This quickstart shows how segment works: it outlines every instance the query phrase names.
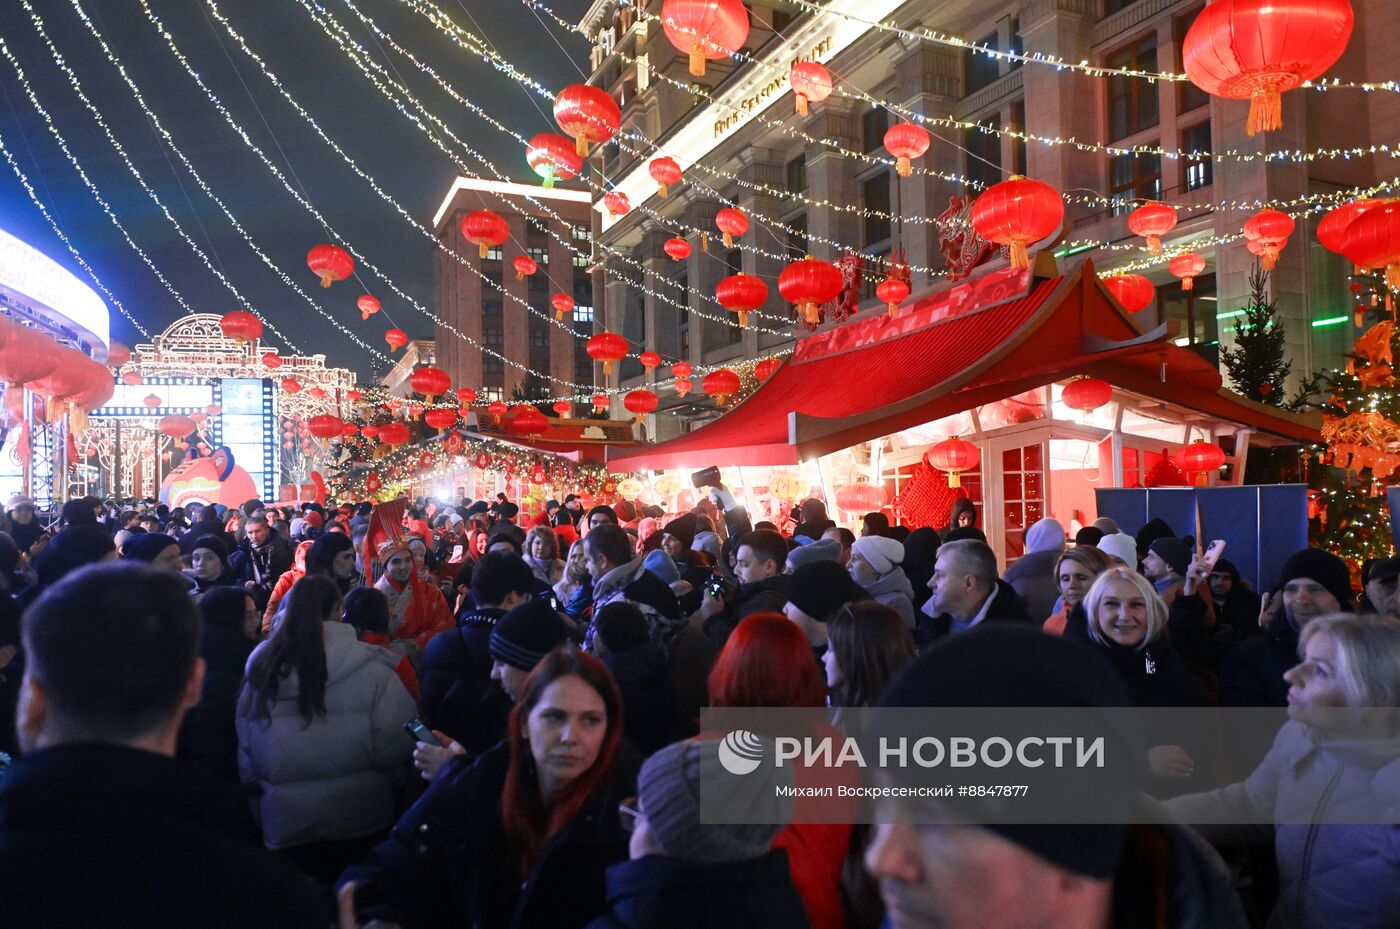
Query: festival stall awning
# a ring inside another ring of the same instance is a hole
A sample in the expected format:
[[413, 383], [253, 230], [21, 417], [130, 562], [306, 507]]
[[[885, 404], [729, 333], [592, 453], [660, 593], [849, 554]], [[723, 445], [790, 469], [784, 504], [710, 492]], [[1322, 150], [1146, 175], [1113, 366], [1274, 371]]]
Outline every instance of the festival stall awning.
[[1082, 373], [1093, 374], [1127, 390], [1241, 424], [1288, 442], [1312, 442], [1320, 438], [1317, 416], [1290, 414], [1224, 390], [1218, 369], [1191, 351], [1172, 344], [1167, 324], [1154, 327], [1122, 309], [1101, 284], [1087, 259], [1066, 275], [1055, 275], [1053, 260], [1043, 253], [1030, 270], [995, 269], [930, 295], [893, 319], [884, 313], [843, 323], [800, 340], [791, 358], [742, 403], [696, 431], [655, 445], [609, 452], [610, 471], [737, 465], [791, 465]]

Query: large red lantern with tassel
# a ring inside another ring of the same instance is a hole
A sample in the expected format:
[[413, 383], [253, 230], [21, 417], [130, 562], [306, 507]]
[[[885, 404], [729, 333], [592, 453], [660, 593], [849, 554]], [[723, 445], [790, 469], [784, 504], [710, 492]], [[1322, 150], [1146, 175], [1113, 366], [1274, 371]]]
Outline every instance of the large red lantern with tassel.
[[1330, 210], [1318, 223], [1316, 234], [1319, 241], [1328, 250], [1342, 255], [1346, 231], [1352, 222], [1367, 211], [1384, 203], [1383, 199], [1358, 199]]
[[1170, 261], [1168, 268], [1170, 274], [1181, 279], [1181, 286], [1183, 291], [1193, 290], [1194, 285], [1194, 278], [1200, 275], [1206, 267], [1206, 260], [1198, 254], [1189, 252], [1177, 256]]
[[675, 380], [674, 386], [678, 395], [682, 397], [686, 396], [692, 388], [691, 376], [693, 372], [692, 366], [688, 362], [680, 361], [672, 365], [671, 370]]
[[551, 299], [551, 304], [554, 308], [556, 321], [562, 321], [566, 315], [572, 313], [575, 308], [575, 301], [567, 294], [561, 292], [554, 295]]
[[754, 374], [757, 379], [761, 381], [765, 381], [775, 373], [782, 363], [778, 358], [767, 358], [757, 362], [754, 368]]
[[149, 394], [143, 400], [143, 405], [152, 410], [159, 408], [163, 402], [159, 396], [154, 394]]
[[602, 363], [604, 376], [610, 375], [614, 364], [627, 356], [627, 340], [619, 334], [604, 331], [593, 336], [586, 343], [585, 349], [590, 358], [598, 362]]
[[413, 371], [409, 379], [410, 384], [415, 391], [426, 396], [428, 403], [432, 403], [434, 398], [445, 393], [450, 389], [451, 379], [449, 375], [441, 369], [433, 366], [424, 366]]
[[603, 196], [603, 205], [608, 211], [611, 217], [615, 219], [624, 216], [631, 211], [630, 199], [621, 191], [613, 190]]
[[595, 394], [591, 399], [591, 404], [595, 410], [600, 412], [609, 409], [610, 400], [607, 394]]
[[740, 378], [733, 370], [721, 368], [707, 374], [702, 381], [702, 389], [709, 395], [716, 398], [718, 404], [723, 404], [740, 389]]
[[391, 421], [378, 426], [378, 437], [381, 442], [390, 446], [399, 446], [408, 443], [410, 436], [410, 430], [406, 423], [396, 421]]
[[760, 278], [740, 273], [722, 279], [716, 287], [716, 299], [725, 309], [737, 314], [740, 326], [747, 326], [749, 313], [760, 308], [766, 303], [768, 296], [768, 287]]
[[553, 411], [561, 417], [568, 418], [572, 411], [572, 404], [568, 401], [564, 400], [560, 400], [552, 404]]
[[883, 136], [883, 143], [888, 153], [896, 158], [896, 171], [899, 176], [906, 177], [912, 174], [912, 159], [922, 156], [930, 148], [931, 138], [928, 132], [920, 126], [908, 122], [892, 124]]
[[329, 414], [321, 414], [310, 418], [307, 422], [308, 430], [312, 436], [321, 439], [331, 439], [340, 435], [343, 424], [339, 417]]
[[669, 187], [679, 183], [683, 174], [678, 164], [671, 158], [663, 156], [654, 159], [649, 163], [648, 170], [649, 174], [658, 184], [657, 194], [663, 198], [668, 197]]
[[790, 76], [790, 83], [794, 92], [796, 113], [801, 116], [808, 116], [810, 104], [822, 102], [829, 97], [833, 89], [832, 79], [828, 70], [816, 61], [802, 61], [793, 64]]
[[1066, 385], [1062, 393], [1062, 400], [1068, 408], [1088, 414], [1112, 401], [1113, 389], [1109, 382], [1095, 377], [1084, 377], [1075, 380]]
[[541, 179], [543, 188], [553, 188], [556, 181], [567, 181], [577, 176], [582, 169], [582, 159], [569, 139], [556, 133], [544, 132], [531, 137], [527, 145], [526, 159], [529, 166]]
[[1047, 184], [1015, 174], [1009, 180], [994, 185], [983, 192], [973, 204], [970, 220], [977, 232], [989, 241], [1009, 247], [1011, 267], [1018, 269], [1029, 268], [1028, 246], [1050, 236], [1063, 221], [1064, 205], [1061, 195]]
[[1246, 130], [1249, 135], [1282, 127], [1280, 94], [1320, 76], [1342, 56], [1353, 28], [1354, 16], [1350, 0], [1215, 0], [1202, 9], [1188, 30], [1183, 43], [1183, 66], [1188, 79], [1206, 93], [1223, 98], [1251, 100]]
[[129, 386], [135, 386], [143, 383], [143, 376], [137, 371], [125, 371], [121, 376], [122, 382]]
[[376, 298], [368, 294], [363, 294], [357, 300], [357, 307], [361, 313], [362, 317], [362, 321], [367, 320], [370, 316], [380, 312], [381, 306], [380, 301]]
[[424, 415], [424, 422], [429, 426], [441, 432], [455, 424], [458, 418], [456, 410], [439, 407], [428, 410]]
[[1265, 270], [1272, 270], [1281, 251], [1285, 246], [1295, 227], [1295, 223], [1292, 217], [1278, 210], [1264, 209], [1255, 214], [1245, 221], [1242, 231], [1247, 241], [1260, 243], [1263, 266]]
[[1219, 470], [1226, 463], [1226, 454], [1217, 444], [1197, 440], [1185, 446], [1174, 456], [1178, 467], [1189, 475], [1195, 475], [1198, 483], [1204, 483], [1204, 478], [1208, 473]]
[[786, 266], [779, 276], [778, 288], [785, 300], [796, 305], [799, 317], [808, 323], [817, 323], [820, 318], [820, 305], [838, 298], [844, 283], [841, 273], [834, 265], [809, 256]]
[[663, 363], [661, 356], [657, 353], [653, 351], [647, 351], [642, 353], [639, 357], [640, 362], [649, 374]]
[[319, 277], [323, 288], [329, 288], [332, 283], [343, 280], [351, 275], [354, 269], [354, 261], [348, 252], [341, 247], [329, 244], [320, 244], [311, 249], [306, 257], [309, 269]]
[[900, 305], [908, 296], [910, 292], [909, 284], [902, 280], [891, 277], [881, 282], [876, 289], [876, 295], [879, 300], [886, 305], [889, 317], [893, 318], [897, 315]]
[[694, 77], [703, 77], [705, 73], [705, 62], [731, 56], [743, 47], [749, 32], [749, 13], [741, 0], [664, 0], [661, 13], [664, 33], [673, 46], [689, 58], [689, 73]]
[[664, 242], [663, 249], [670, 258], [675, 261], [681, 261], [689, 258], [692, 253], [692, 248], [687, 240], [681, 237], [672, 237]]
[[1369, 269], [1384, 268], [1386, 282], [1391, 290], [1400, 289], [1400, 199], [1389, 199], [1359, 215], [1347, 228], [1343, 242], [1343, 254], [1358, 267]]
[[624, 407], [635, 416], [638, 423], [642, 422], [643, 418], [657, 409], [659, 402], [657, 395], [648, 389], [638, 389], [630, 392], [624, 397]]
[[1131, 313], [1140, 312], [1152, 304], [1156, 296], [1156, 288], [1148, 278], [1135, 274], [1120, 274], [1101, 279], [1104, 285], [1124, 309]]
[[459, 387], [456, 392], [456, 397], [459, 403], [463, 405], [469, 406], [477, 402], [478, 394], [475, 389], [468, 387]]
[[837, 507], [849, 513], [879, 512], [887, 503], [887, 494], [882, 486], [869, 483], [863, 479], [839, 487], [835, 495]]
[[502, 401], [497, 400], [487, 405], [487, 412], [498, 421], [504, 415], [508, 412], [509, 408], [507, 404]]
[[718, 211], [715, 218], [715, 224], [722, 233], [725, 247], [732, 248], [734, 238], [744, 235], [749, 227], [748, 219], [742, 211], [734, 208], [725, 208]]
[[575, 139], [577, 155], [587, 156], [590, 144], [601, 144], [612, 138], [620, 127], [621, 117], [620, 108], [612, 96], [602, 89], [586, 84], [572, 84], [560, 91], [555, 100], [553, 111], [555, 119], [564, 132]]
[[532, 404], [523, 404], [516, 407], [514, 414], [507, 420], [507, 427], [510, 432], [516, 435], [528, 437], [537, 437], [549, 430], [549, 419]]
[[242, 342], [254, 341], [261, 337], [263, 326], [260, 320], [250, 312], [239, 310], [235, 310], [223, 315], [220, 320], [220, 331], [227, 337]]
[[962, 472], [976, 468], [980, 462], [980, 452], [975, 444], [957, 437], [952, 437], [933, 446], [926, 455], [931, 466], [948, 473], [948, 487], [953, 488], [961, 486], [960, 476]]
[[161, 418], [158, 424], [158, 431], [163, 435], [173, 438], [184, 438], [196, 430], [197, 425], [191, 417], [179, 414], [170, 414]]
[[538, 270], [538, 266], [535, 260], [527, 255], [518, 255], [513, 260], [512, 264], [515, 270], [517, 280], [522, 280], [527, 276], [535, 274]]
[[393, 328], [386, 331], [384, 337], [386, 343], [390, 346], [391, 352], [403, 347], [408, 343], [408, 337], [401, 329]]
[[462, 234], [468, 241], [478, 246], [480, 258], [486, 258], [490, 248], [502, 245], [509, 235], [509, 228], [504, 218], [490, 210], [478, 210], [470, 213], [463, 217], [461, 224]]
[[1128, 217], [1128, 227], [1131, 232], [1146, 239], [1148, 251], [1153, 254], [1160, 254], [1162, 250], [1161, 238], [1171, 232], [1177, 225], [1178, 215], [1175, 207], [1158, 201], [1150, 201], [1133, 210]]

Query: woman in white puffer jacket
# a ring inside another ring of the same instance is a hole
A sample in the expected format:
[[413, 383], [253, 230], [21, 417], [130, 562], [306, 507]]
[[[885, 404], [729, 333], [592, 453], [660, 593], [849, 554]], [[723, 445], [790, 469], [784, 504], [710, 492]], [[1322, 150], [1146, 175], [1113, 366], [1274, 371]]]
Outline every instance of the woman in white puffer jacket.
[[268, 848], [282, 851], [307, 873], [328, 883], [383, 837], [396, 818], [396, 789], [404, 783], [414, 744], [402, 727], [417, 714], [414, 702], [395, 672], [398, 656], [357, 639], [354, 629], [341, 622], [341, 593], [329, 577], [310, 576], [297, 581], [290, 592], [284, 616], [273, 635], [251, 652], [238, 707], [239, 770], [242, 781], [261, 789], [252, 806]]

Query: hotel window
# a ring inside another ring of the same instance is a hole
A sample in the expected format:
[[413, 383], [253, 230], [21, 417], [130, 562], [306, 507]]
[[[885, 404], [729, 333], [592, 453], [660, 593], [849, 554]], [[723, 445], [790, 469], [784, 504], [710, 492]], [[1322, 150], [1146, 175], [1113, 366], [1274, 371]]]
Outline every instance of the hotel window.
[[785, 166], [786, 186], [787, 191], [791, 193], [801, 193], [806, 191], [807, 187], [805, 164], [805, 152], [788, 161]]
[[544, 246], [531, 245], [527, 247], [527, 255], [534, 260], [542, 267], [546, 266], [548, 262], [548, 248]]
[[482, 314], [483, 318], [492, 319], [499, 319], [502, 317], [503, 305], [502, 300], [498, 295], [494, 297], [488, 295], [483, 298], [482, 303]]
[[869, 211], [862, 217], [863, 245], [869, 247], [889, 240], [891, 233], [890, 211], [891, 207], [891, 189], [889, 171], [882, 171], [861, 182], [861, 205], [864, 210]]
[[1211, 185], [1213, 181], [1213, 166], [1210, 158], [1193, 158], [1185, 154], [1194, 151], [1208, 153], [1211, 149], [1211, 124], [1208, 120], [1186, 128], [1181, 134], [1180, 150], [1184, 153], [1183, 162], [1185, 190], [1194, 190]]
[[579, 323], [587, 323], [591, 324], [594, 320], [594, 308], [590, 306], [576, 304], [573, 315], [574, 322]]
[[1159, 286], [1157, 291], [1160, 319], [1164, 322], [1175, 322], [1179, 324], [1178, 338], [1186, 338], [1188, 334], [1188, 321], [1187, 302], [1189, 297], [1191, 304], [1190, 322], [1194, 324], [1196, 344], [1218, 342], [1221, 323], [1232, 328], [1237, 321], [1233, 316], [1221, 321], [1218, 317], [1221, 312], [1217, 298], [1217, 287], [1214, 273], [1206, 273], [1194, 279], [1192, 292], [1182, 291], [1179, 282], [1174, 281]]
[[575, 250], [572, 260], [574, 268], [586, 268], [592, 263], [591, 252], [592, 246], [591, 231], [586, 227], [573, 226], [571, 230], [571, 242]]
[[531, 326], [529, 334], [529, 344], [531, 348], [548, 348], [549, 344], [549, 332], [546, 328]]
[[[1161, 174], [1161, 159], [1159, 155], [1138, 152], [1112, 157], [1109, 162], [1110, 195], [1116, 200], [1112, 215], [1123, 215], [1131, 212], [1138, 204], [1134, 200], [1160, 199], [1162, 193]], [[1155, 141], [1144, 144], [1155, 145]]]
[[[493, 356], [487, 355], [483, 360], [483, 373], [487, 375], [499, 375], [503, 374], [503, 363], [500, 359]], [[500, 399], [499, 397], [494, 399]]]
[[[1109, 141], [1115, 141], [1157, 125], [1159, 119], [1158, 106], [1158, 85], [1156, 81], [1122, 75], [1111, 75], [1108, 79], [1109, 107]], [[1144, 71], [1157, 71], [1156, 34], [1152, 33], [1142, 37], [1130, 45], [1109, 56], [1104, 64], [1111, 68]]]
[[[1000, 75], [998, 58], [971, 48], [965, 50], [964, 63], [964, 96], [969, 95], [993, 83]], [[994, 32], [977, 41], [975, 45], [995, 49], [1000, 47], [998, 34]]]
[[735, 275], [743, 272], [742, 255], [742, 250], [738, 248], [736, 248], [725, 251], [723, 258], [728, 275]]
[[[502, 387], [484, 387], [481, 392], [482, 398], [489, 402], [504, 400], [504, 391]], [[501, 363], [497, 360], [496, 364], [498, 369]]]
[[889, 121], [887, 111], [881, 107], [873, 107], [862, 115], [862, 139], [865, 151], [870, 152], [882, 147], [884, 134], [889, 127]]
[[502, 249], [498, 246], [490, 246], [488, 250], [485, 260], [498, 262], [502, 260]]
[[489, 348], [500, 350], [503, 346], [503, 330], [493, 327], [485, 327], [483, 330], [483, 342]]
[[1000, 129], [1000, 118], [996, 114], [977, 121], [992, 131], [969, 129], [964, 131], [964, 147], [966, 151], [966, 177], [975, 184], [989, 185], [1002, 181], [1001, 138], [996, 131]]

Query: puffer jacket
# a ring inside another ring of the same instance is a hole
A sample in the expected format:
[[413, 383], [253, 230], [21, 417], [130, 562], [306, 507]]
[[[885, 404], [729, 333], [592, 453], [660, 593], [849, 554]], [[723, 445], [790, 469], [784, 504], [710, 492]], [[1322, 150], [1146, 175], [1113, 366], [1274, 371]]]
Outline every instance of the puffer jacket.
[[[239, 746], [239, 768], [242, 781], [262, 788], [253, 810], [269, 848], [280, 849], [318, 841], [359, 838], [389, 829], [395, 818], [395, 787], [411, 757], [415, 741], [404, 734], [403, 724], [415, 717], [416, 705], [394, 670], [400, 658], [389, 651], [357, 640], [353, 628], [340, 622], [325, 622], [323, 629], [328, 673], [325, 696], [326, 714], [306, 724], [297, 707], [298, 684], [295, 672], [281, 682], [270, 720], [253, 720], [250, 708], [241, 703], [237, 723]], [[265, 646], [264, 642], [250, 655], [249, 668]]]
[[[593, 589], [594, 614], [608, 603], [619, 601], [630, 602], [639, 608], [646, 619], [651, 640], [664, 651], [687, 621], [681, 613], [678, 601], [668, 585], [645, 568], [644, 555], [640, 554], [627, 563], [615, 567], [595, 582]], [[586, 637], [586, 646], [591, 649], [592, 629], [591, 624]]]
[[1271, 929], [1388, 929], [1400, 924], [1400, 825], [1340, 824], [1352, 817], [1354, 822], [1400, 823], [1400, 736], [1368, 741], [1331, 735], [1291, 720], [1281, 728], [1262, 764], [1244, 781], [1216, 790], [1167, 800], [1167, 808], [1213, 843], [1226, 843], [1274, 837], [1280, 884], [1279, 899], [1268, 924]]
[[876, 602], [889, 607], [898, 612], [909, 630], [914, 629], [916, 616], [913, 603], [914, 593], [911, 583], [902, 569], [897, 567], [870, 584], [862, 585]]

